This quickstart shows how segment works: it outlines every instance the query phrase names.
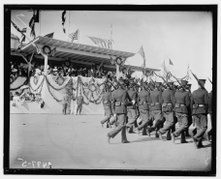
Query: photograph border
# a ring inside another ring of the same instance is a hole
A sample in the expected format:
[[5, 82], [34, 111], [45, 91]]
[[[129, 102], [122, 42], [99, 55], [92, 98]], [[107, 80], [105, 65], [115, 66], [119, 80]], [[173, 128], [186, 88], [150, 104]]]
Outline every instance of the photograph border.
[[[146, 176], [216, 176], [216, 152], [217, 116], [217, 17], [218, 5], [214, 4], [208, 5], [209, 4], [193, 5], [149, 5], [116, 5], [112, 4], [108, 5], [77, 5], [73, 4], [65, 5], [54, 5], [50, 4], [44, 5], [31, 5], [25, 4], [15, 5], [6, 5], [5, 3], [4, 8], [4, 75], [4, 156], [4, 174], [31, 174], [40, 175], [44, 174], [51, 175], [129, 175], [133, 176], [137, 175]], [[10, 134], [10, 102], [9, 98], [10, 86], [9, 80], [10, 76], [10, 34], [11, 30], [10, 26], [11, 16], [10, 14], [11, 10], [19, 10], [32, 9], [32, 8], [36, 9], [47, 10], [64, 10], [62, 9], [81, 11], [81, 10], [92, 11], [206, 11], [212, 13], [212, 71], [213, 91], [212, 89], [213, 97], [213, 102], [212, 100], [214, 118], [212, 121], [213, 131], [212, 154], [212, 165], [210, 171], [182, 171], [160, 170], [128, 170], [122, 169], [122, 170], [84, 169], [15, 169], [9, 167], [9, 160], [10, 152], [9, 154]]]

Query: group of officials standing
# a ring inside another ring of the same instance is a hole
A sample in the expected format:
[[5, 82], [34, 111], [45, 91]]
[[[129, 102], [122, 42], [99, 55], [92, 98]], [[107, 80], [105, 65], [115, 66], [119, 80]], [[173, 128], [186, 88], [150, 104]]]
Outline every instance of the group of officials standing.
[[[126, 132], [131, 133], [137, 132], [143, 135], [150, 135], [151, 132], [154, 132], [156, 138], [163, 140], [163, 135], [166, 134], [166, 139], [171, 140], [175, 143], [176, 138], [180, 136], [180, 143], [186, 143], [186, 136], [190, 136], [189, 131], [197, 148], [203, 147], [202, 140], [207, 128], [207, 114], [212, 115], [212, 92], [208, 93], [204, 86], [206, 81], [203, 79], [198, 79], [199, 88], [191, 93], [190, 89], [191, 85], [185, 80], [181, 80], [180, 85], [176, 85], [172, 82], [167, 82], [165, 85], [160, 82], [142, 82], [138, 85], [134, 80], [125, 80], [121, 78], [113, 84], [107, 82], [105, 86], [103, 98], [103, 104], [105, 113], [105, 117], [101, 122], [102, 126], [106, 123], [107, 128], [112, 128], [110, 132], [107, 134], [108, 142], [120, 132], [121, 132], [121, 143], [128, 143]], [[190, 132], [189, 127], [192, 124], [195, 129]], [[210, 140], [211, 138], [211, 130], [207, 133]], [[179, 124], [175, 126], [176, 122]], [[114, 86], [114, 90], [110, 90], [113, 88]]]

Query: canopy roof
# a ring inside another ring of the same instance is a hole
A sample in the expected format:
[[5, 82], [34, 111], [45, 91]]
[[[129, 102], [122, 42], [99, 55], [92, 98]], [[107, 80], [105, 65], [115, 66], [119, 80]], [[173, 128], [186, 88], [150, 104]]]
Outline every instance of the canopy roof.
[[[103, 48], [82, 44], [69, 42], [50, 38], [39, 36], [24, 46], [21, 49], [23, 53], [30, 54], [34, 52], [36, 52], [36, 48], [34, 47], [33, 43], [37, 45], [40, 49], [44, 46], [46, 45], [50, 47], [51, 49], [56, 48], [56, 51], [53, 57], [49, 56], [49, 60], [64, 61], [68, 60], [75, 63], [90, 65], [95, 64], [100, 64], [103, 62], [104, 67], [111, 68], [115, 69], [115, 66], [111, 64], [111, 58], [115, 60], [118, 56], [124, 60], [131, 56], [136, 55], [134, 53], [116, 50]], [[139, 70], [139, 71], [143, 69], [144, 68], [140, 67], [131, 66], [132, 71], [133, 70]], [[156, 69], [146, 68], [147, 71], [158, 71], [158, 69]], [[35, 55], [35, 57], [40, 58], [44, 58], [40, 55]], [[12, 54], [16, 55], [15, 51], [12, 50]]]

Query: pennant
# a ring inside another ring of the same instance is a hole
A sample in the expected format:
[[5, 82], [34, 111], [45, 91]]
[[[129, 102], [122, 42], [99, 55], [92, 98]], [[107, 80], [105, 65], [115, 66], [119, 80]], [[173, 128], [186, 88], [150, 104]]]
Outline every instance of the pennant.
[[62, 13], [62, 20], [63, 32], [66, 33], [66, 30], [64, 26], [66, 19], [66, 11], [65, 9]]
[[21, 33], [22, 37], [21, 35], [20, 42], [20, 46], [22, 46], [22, 43], [25, 42], [26, 36], [24, 33], [26, 33], [27, 29], [28, 28], [24, 28], [21, 30], [11, 19], [11, 22], [13, 26], [17, 31]]
[[72, 43], [74, 40], [78, 40], [79, 30], [78, 28], [74, 33], [69, 34], [68, 36], [71, 40]]
[[112, 46], [113, 40], [102, 39], [100, 38], [88, 36], [91, 41], [96, 45], [102, 48], [105, 48], [112, 49]]
[[52, 33], [50, 33], [44, 36], [45, 37], [49, 38], [53, 38], [54, 32]]
[[141, 47], [137, 53], [141, 55], [143, 59], [143, 66], [145, 69], [146, 65], [146, 60], [144, 50], [142, 45]]
[[169, 65], [174, 65], [172, 61], [171, 60], [170, 58], [169, 60]]

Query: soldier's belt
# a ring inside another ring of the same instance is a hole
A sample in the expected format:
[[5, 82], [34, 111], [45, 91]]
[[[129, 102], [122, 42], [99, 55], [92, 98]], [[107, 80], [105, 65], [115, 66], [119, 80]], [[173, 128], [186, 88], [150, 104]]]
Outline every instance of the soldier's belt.
[[185, 107], [186, 105], [185, 104], [177, 103], [175, 105], [176, 109], [178, 107]]
[[106, 104], [111, 103], [107, 100], [104, 100], [103, 103]]
[[140, 100], [139, 105], [144, 105], [148, 103], [145, 101], [141, 101]]
[[163, 106], [168, 106], [166, 105], [170, 106], [173, 104], [171, 103], [163, 103], [162, 107]]
[[155, 102], [157, 103], [151, 103], [151, 106], [159, 105], [161, 103]]
[[194, 109], [200, 107], [205, 107], [205, 105], [203, 104], [194, 104], [193, 107]]

